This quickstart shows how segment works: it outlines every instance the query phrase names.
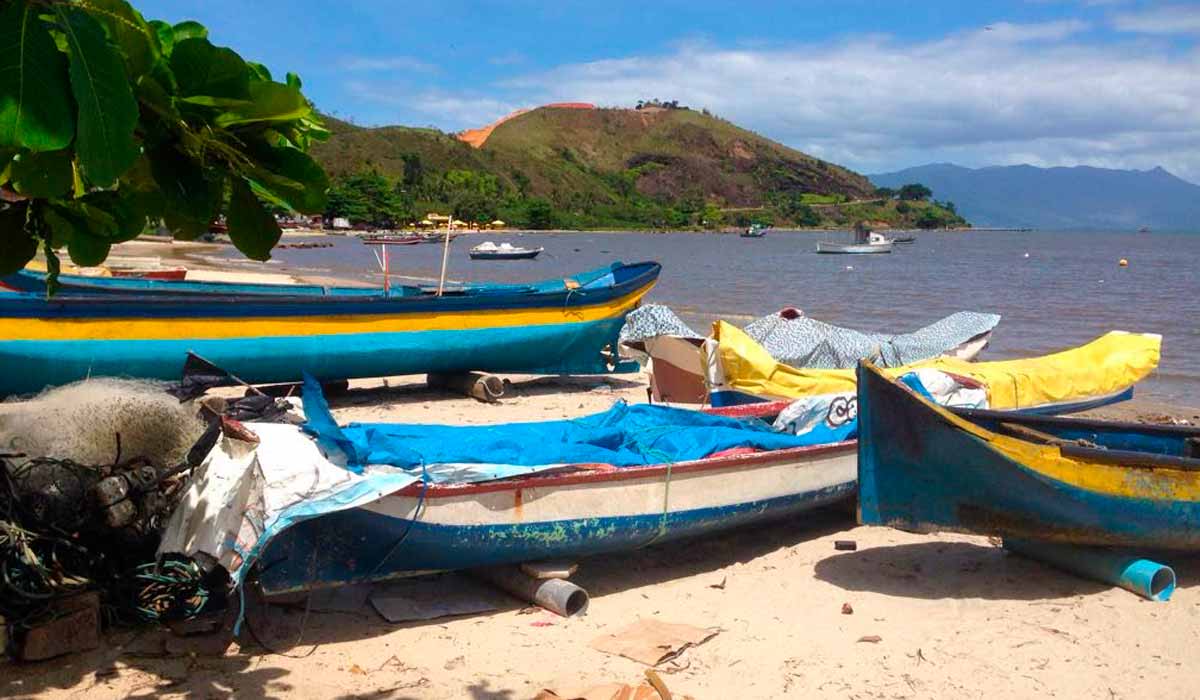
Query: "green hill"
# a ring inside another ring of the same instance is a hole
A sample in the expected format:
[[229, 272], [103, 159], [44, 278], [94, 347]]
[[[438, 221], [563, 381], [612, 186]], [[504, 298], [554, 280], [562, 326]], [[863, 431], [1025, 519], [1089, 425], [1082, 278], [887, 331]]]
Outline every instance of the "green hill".
[[[847, 211], [900, 225], [916, 225], [916, 214], [896, 214], [893, 204], [837, 204], [871, 199], [875, 188], [864, 176], [782, 145], [710, 115], [688, 109], [655, 107], [636, 109], [578, 109], [543, 107], [513, 117], [495, 127], [479, 149], [437, 130], [392, 126], [367, 129], [327, 118], [333, 138], [313, 148], [314, 155], [346, 190], [331, 199], [336, 210], [366, 186], [363, 173], [378, 173], [394, 188], [385, 205], [353, 209], [359, 215], [403, 220], [431, 211], [452, 212], [461, 219], [483, 221], [498, 217], [519, 226], [577, 228], [671, 228], [739, 226], [755, 221], [780, 225], [844, 225]], [[382, 193], [385, 183], [377, 178], [368, 188]], [[947, 211], [944, 223], [958, 223]]]

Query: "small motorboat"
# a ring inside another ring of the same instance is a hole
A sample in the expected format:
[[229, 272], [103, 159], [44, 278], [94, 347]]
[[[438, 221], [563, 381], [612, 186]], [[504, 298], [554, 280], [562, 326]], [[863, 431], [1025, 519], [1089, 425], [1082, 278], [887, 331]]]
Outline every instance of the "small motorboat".
[[893, 242], [880, 233], [869, 232], [862, 241], [856, 237], [856, 241], [852, 243], [839, 243], [823, 241], [818, 243], [816, 252], [822, 254], [865, 254], [888, 253], [892, 252]]
[[771, 227], [760, 224], [753, 224], [739, 235], [743, 238], [764, 238]]
[[1138, 424], [1075, 418], [1020, 416], [988, 410], [945, 409], [920, 396], [921, 389], [889, 378], [866, 362], [858, 370], [860, 522], [915, 532], [949, 531], [1064, 544], [1132, 546], [1159, 549], [1200, 549], [1200, 428]]
[[890, 239], [893, 244], [911, 244], [916, 242], [915, 236], [910, 234], [901, 235], [895, 236]]
[[503, 260], [532, 259], [537, 257], [545, 249], [541, 247], [533, 248], [516, 247], [506, 242], [497, 245], [489, 240], [470, 249], [469, 254], [470, 258], [476, 260]]

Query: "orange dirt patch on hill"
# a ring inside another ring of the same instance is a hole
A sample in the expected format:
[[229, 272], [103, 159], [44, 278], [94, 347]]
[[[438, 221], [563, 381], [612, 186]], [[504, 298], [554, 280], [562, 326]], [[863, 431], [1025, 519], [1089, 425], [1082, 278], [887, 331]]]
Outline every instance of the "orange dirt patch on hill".
[[[465, 130], [457, 134], [457, 138], [475, 148], [481, 148], [496, 128], [507, 121], [532, 110], [530, 109], [519, 109], [482, 128]], [[563, 102], [561, 103], [553, 103], [542, 106], [541, 108], [566, 109], [596, 109], [595, 105], [590, 103], [574, 102]]]

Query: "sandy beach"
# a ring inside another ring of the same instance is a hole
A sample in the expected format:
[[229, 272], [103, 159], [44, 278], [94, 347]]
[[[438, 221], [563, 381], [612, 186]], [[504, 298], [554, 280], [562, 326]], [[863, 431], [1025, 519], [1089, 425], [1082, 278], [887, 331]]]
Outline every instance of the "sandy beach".
[[[245, 633], [226, 651], [210, 656], [203, 643], [155, 632], [115, 631], [102, 650], [33, 665], [10, 664], [0, 670], [0, 696], [58, 698], [171, 697], [529, 699], [545, 688], [566, 691], [614, 682], [636, 684], [643, 679], [644, 665], [589, 648], [591, 640], [642, 618], [719, 629], [717, 636], [658, 669], [672, 692], [705, 699], [794, 697], [875, 698], [1046, 696], [1077, 698], [1189, 697], [1195, 689], [1188, 651], [1200, 635], [1200, 560], [1173, 560], [1182, 586], [1170, 603], [1156, 603], [1010, 555], [983, 537], [912, 535], [882, 528], [856, 526], [849, 508], [832, 508], [791, 520], [701, 540], [582, 560], [574, 580], [592, 594], [591, 608], [584, 618], [565, 619], [496, 594], [496, 612], [417, 623], [389, 625], [363, 604], [335, 612], [249, 605], [249, 622], [269, 651]], [[353, 382], [349, 392], [331, 400], [338, 421], [367, 420], [486, 423], [574, 417], [603, 410], [616, 400], [646, 401], [644, 375], [582, 378], [512, 377], [513, 385], [498, 405], [428, 391], [419, 376]], [[1154, 419], [1166, 407], [1130, 403], [1107, 414]], [[855, 540], [858, 551], [835, 552], [834, 540]], [[1200, 413], [1173, 408], [1173, 417], [1191, 420]]]
[[[657, 669], [674, 695], [708, 699], [806, 697], [829, 698], [907, 698], [1042, 697], [1079, 698], [1192, 697], [1197, 675], [1187, 664], [1200, 633], [1200, 559], [1172, 557], [1181, 587], [1169, 603], [1156, 603], [1008, 554], [986, 538], [952, 535], [922, 536], [856, 525], [849, 506], [816, 511], [795, 519], [703, 539], [582, 560], [574, 580], [593, 596], [586, 616], [566, 620], [497, 593], [494, 612], [395, 625], [383, 621], [356, 593], [283, 607], [247, 601], [249, 626], [231, 647], [213, 653], [203, 640], [173, 637], [161, 631], [112, 631], [100, 650], [36, 664], [0, 663], [0, 697], [79, 698], [345, 698], [522, 700], [548, 689], [570, 698], [572, 690], [610, 683], [641, 683], [646, 666], [590, 648], [591, 640], [643, 618], [715, 629], [716, 636]], [[579, 378], [511, 376], [506, 396], [494, 405], [427, 390], [421, 376], [353, 381], [349, 391], [330, 399], [337, 420], [494, 423], [577, 417], [606, 409], [615, 401], [646, 402], [646, 376], [632, 374]], [[1200, 409], [1134, 401], [1099, 412], [1115, 419], [1200, 422]], [[136, 243], [131, 254], [160, 256], [198, 268], [215, 250], [207, 244]], [[834, 540], [854, 540], [857, 551], [835, 551]]]

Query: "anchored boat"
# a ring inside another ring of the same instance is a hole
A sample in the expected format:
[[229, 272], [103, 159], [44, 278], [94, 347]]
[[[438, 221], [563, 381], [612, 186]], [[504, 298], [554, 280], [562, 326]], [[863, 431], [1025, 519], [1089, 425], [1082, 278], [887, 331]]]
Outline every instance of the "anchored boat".
[[1057, 417], [1018, 416], [992, 411], [943, 409], [921, 396], [920, 390], [893, 380], [868, 363], [858, 369], [860, 522], [918, 532], [944, 530], [1031, 540], [1080, 544], [1192, 549], [1200, 547], [1200, 428], [1161, 426]]
[[888, 253], [892, 252], [893, 242], [881, 234], [871, 232], [860, 240], [858, 239], [853, 243], [818, 242], [816, 252], [822, 254], [865, 254]]
[[533, 248], [516, 247], [506, 242], [497, 245], [489, 240], [470, 249], [469, 255], [472, 260], [511, 260], [536, 258], [545, 249], [541, 247]]
[[[242, 294], [234, 287], [230, 292], [178, 294], [161, 289], [153, 292], [79, 293], [70, 289], [48, 299], [41, 293], [7, 293], [0, 297], [0, 394], [26, 393], [96, 375], [177, 380], [188, 352], [194, 352], [248, 382], [296, 382], [305, 371], [323, 380], [435, 372], [479, 371], [580, 374], [609, 372], [617, 363], [617, 337], [627, 315], [655, 283], [662, 267], [655, 262], [616, 264], [573, 277], [527, 285], [482, 285], [438, 294], [425, 288], [394, 288], [388, 293], [358, 289], [355, 294], [287, 293], [275, 288], [264, 294]], [[120, 280], [128, 284], [153, 285], [151, 280]], [[204, 285], [184, 281], [164, 285]]]

